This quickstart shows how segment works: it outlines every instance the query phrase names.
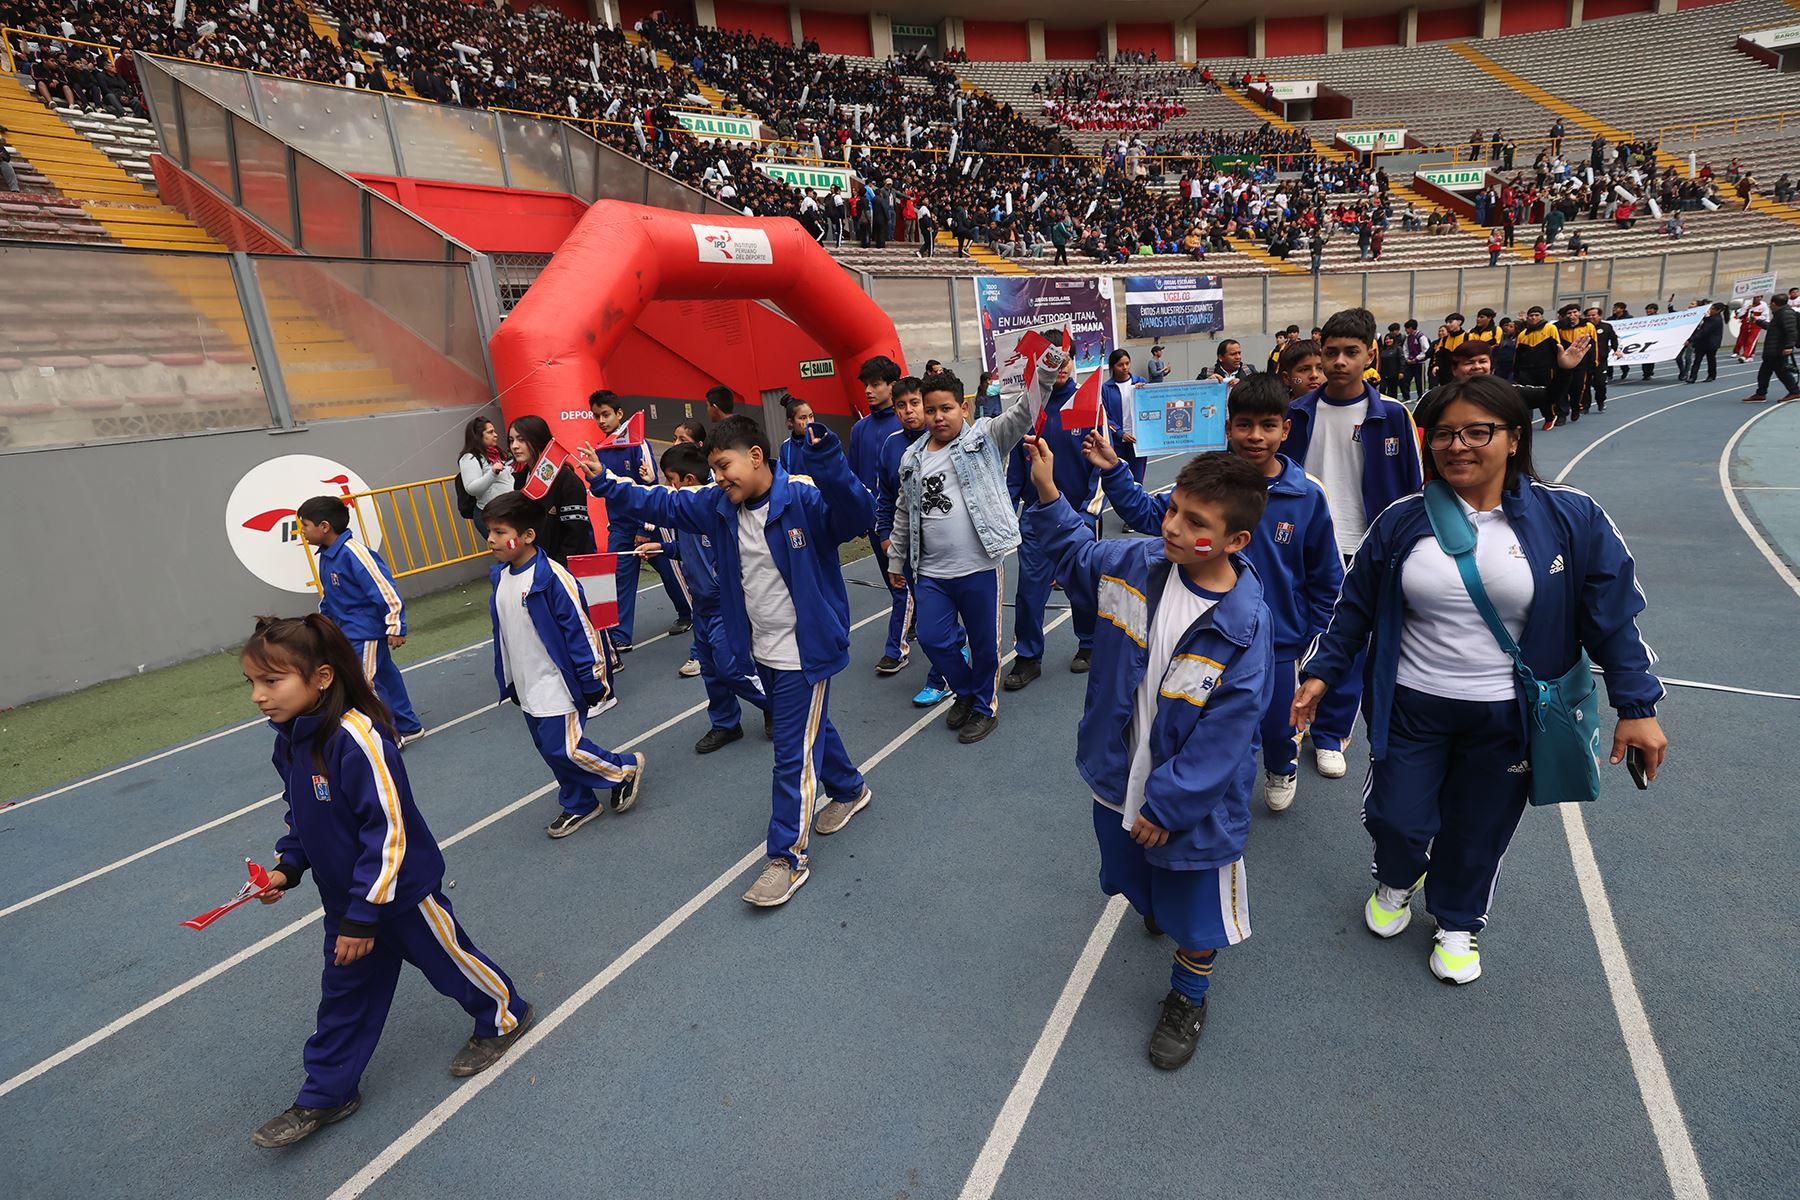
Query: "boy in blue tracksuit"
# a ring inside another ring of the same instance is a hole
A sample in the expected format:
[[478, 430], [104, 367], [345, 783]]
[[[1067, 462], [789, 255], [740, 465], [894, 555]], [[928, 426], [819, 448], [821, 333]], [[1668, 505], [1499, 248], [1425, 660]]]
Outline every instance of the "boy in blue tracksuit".
[[[742, 738], [740, 699], [762, 711], [767, 729], [770, 705], [757, 676], [747, 673], [729, 677], [719, 665], [731, 657], [721, 644], [723, 625], [720, 614], [719, 585], [710, 536], [676, 528], [661, 529], [665, 552], [676, 559], [678, 573], [686, 584], [694, 615], [693, 657], [697, 660], [708, 698], [709, 729], [694, 746], [697, 754], [708, 754]], [[690, 492], [702, 488], [711, 472], [704, 453], [696, 445], [677, 445], [664, 452], [661, 463], [665, 486]]]
[[[766, 434], [757, 422], [735, 414], [715, 428], [708, 440], [708, 457], [716, 485], [692, 490], [646, 488], [605, 472], [591, 454], [581, 458], [593, 492], [627, 516], [709, 537], [717, 570], [725, 659], [718, 666], [727, 677], [757, 672], [772, 706], [775, 748], [767, 864], [743, 899], [762, 908], [784, 904], [809, 877], [807, 855], [810, 833], [834, 834], [871, 801], [871, 794], [827, 715], [829, 681], [849, 664], [849, 608], [837, 547], [873, 529], [875, 508], [869, 492], [850, 471], [837, 437], [821, 424], [813, 425], [806, 461], [809, 475], [791, 475], [774, 461]], [[831, 801], [813, 816], [821, 792]]]
[[392, 714], [402, 744], [422, 733], [422, 724], [412, 706], [401, 674], [390, 652], [405, 642], [407, 631], [406, 611], [390, 570], [380, 554], [356, 539], [349, 527], [349, 507], [337, 496], [318, 496], [303, 502], [298, 511], [303, 537], [319, 551], [318, 574], [322, 592], [319, 610], [333, 620], [351, 643], [372, 686]]
[[[915, 377], [905, 376], [893, 386], [894, 409], [901, 428], [888, 436], [879, 449], [874, 493], [876, 514], [875, 537], [887, 554], [892, 554], [891, 542], [896, 502], [899, 491], [899, 466], [905, 451], [925, 433], [923, 402], [919, 389], [920, 381]], [[924, 685], [911, 701], [915, 707], [930, 707], [949, 697], [950, 692], [943, 675], [933, 663]], [[912, 593], [908, 592], [908, 604], [912, 604]]]
[[[1074, 511], [1098, 533], [1101, 498], [1097, 471], [1082, 457], [1081, 446], [1087, 429], [1064, 430], [1060, 415], [1078, 391], [1071, 357], [1061, 362], [1038, 423], [1038, 434], [1051, 443], [1059, 490]], [[1033, 524], [1022, 521], [1019, 551], [1019, 576], [1015, 597], [1015, 661], [1003, 684], [1006, 690], [1020, 690], [1039, 677], [1045, 647], [1044, 612], [1056, 576], [1051, 563], [1039, 549]], [[1071, 618], [1079, 647], [1069, 667], [1073, 673], [1085, 673], [1090, 667], [1096, 620], [1091, 608], [1086, 610], [1071, 598]], [[1029, 507], [1033, 496], [1022, 446], [1014, 451], [1008, 470], [1008, 487], [1021, 503]], [[1105, 409], [1111, 437], [1117, 442], [1121, 431], [1116, 399]]]
[[[1297, 682], [1297, 659], [1329, 622], [1343, 574], [1326, 497], [1320, 484], [1278, 451], [1287, 430], [1289, 395], [1279, 376], [1263, 372], [1235, 384], [1229, 395], [1227, 435], [1231, 452], [1263, 473], [1269, 497], [1261, 523], [1242, 553], [1264, 583], [1264, 601], [1270, 613], [1273, 656], [1270, 699], [1261, 727], [1264, 767], [1263, 796], [1271, 812], [1290, 808], [1297, 788], [1297, 752], [1300, 735], [1290, 723], [1291, 702]], [[1090, 460], [1102, 469], [1103, 487], [1112, 506], [1131, 527], [1152, 535], [1159, 533], [1169, 500], [1136, 486], [1106, 443], [1091, 434], [1086, 445]]]
[[414, 801], [386, 711], [368, 683], [346, 638], [329, 619], [316, 613], [303, 618], [263, 618], [242, 651], [242, 664], [255, 703], [278, 733], [272, 761], [284, 784], [287, 826], [260, 902], [275, 903], [311, 869], [324, 909], [324, 961], [317, 1021], [303, 1054], [306, 1078], [294, 1104], [255, 1131], [252, 1143], [267, 1148], [286, 1147], [358, 1111], [360, 1078], [377, 1046], [404, 962], [415, 964], [438, 991], [459, 1003], [475, 1020], [474, 1034], [449, 1062], [452, 1076], [471, 1076], [493, 1065], [531, 1024], [533, 1012], [502, 969], [473, 945], [442, 891], [443, 856]]
[[1166, 932], [1177, 941], [1169, 991], [1147, 1050], [1157, 1067], [1174, 1070], [1192, 1058], [1205, 1016], [1206, 994], [1218, 948], [1242, 941], [1250, 932], [1244, 854], [1260, 731], [1270, 692], [1271, 624], [1256, 571], [1241, 554], [1264, 512], [1267, 486], [1257, 469], [1224, 453], [1198, 456], [1181, 469], [1161, 525], [1162, 538], [1100, 540], [1060, 496], [1047, 440], [1032, 439], [1031, 477], [1038, 503], [1025, 512], [1071, 599], [1098, 612], [1093, 665], [1077, 739], [1077, 766], [1092, 795], [1103, 892], [1126, 895], [1153, 933]]
[[[894, 390], [903, 375], [900, 366], [890, 358], [878, 355], [863, 362], [858, 374], [870, 411], [853, 425], [845, 451], [850, 471], [872, 497], [877, 489], [881, 446], [902, 426], [894, 407]], [[912, 596], [906, 590], [894, 588], [889, 579], [890, 566], [887, 551], [871, 525], [869, 541], [883, 584], [889, 588], [892, 605], [884, 651], [875, 668], [878, 674], [891, 675], [903, 670], [908, 661], [910, 632], [913, 620]]]
[[[1020, 535], [1006, 480], [1006, 458], [1032, 422], [1030, 396], [1021, 396], [1000, 416], [967, 422], [963, 384], [953, 373], [941, 372], [925, 378], [922, 388], [927, 435], [911, 444], [901, 457], [892, 531], [894, 582], [916, 592], [920, 641], [957, 698], [945, 722], [965, 745], [982, 740], [996, 727], [1000, 660], [1001, 601], [1004, 557], [1019, 545]], [[961, 653], [965, 629], [968, 659]]]
[[618, 753], [597, 745], [584, 734], [587, 710], [612, 698], [611, 674], [600, 636], [592, 626], [580, 585], [564, 567], [537, 550], [534, 532], [542, 507], [517, 491], [495, 498], [484, 513], [490, 532], [487, 544], [496, 561], [490, 575], [495, 676], [502, 702], [511, 700], [521, 708], [538, 749], [558, 782], [561, 812], [545, 830], [552, 839], [565, 838], [603, 812], [595, 790], [607, 790], [613, 811], [623, 813], [635, 804], [645, 775], [646, 755]]
[[[640, 523], [612, 520], [609, 512], [605, 552], [618, 555], [616, 593], [618, 623], [606, 635], [621, 653], [633, 650], [637, 588], [642, 557], [634, 552], [654, 534]], [[638, 442], [620, 446], [600, 448], [597, 453], [606, 470], [647, 483], [658, 478], [654, 456], [647, 442]], [[678, 617], [668, 631], [673, 637], [689, 631], [692, 623], [691, 607], [669, 561], [655, 556], [649, 561], [660, 577]], [[628, 416], [623, 400], [611, 390], [602, 389], [589, 396], [590, 410], [602, 432], [611, 438], [623, 426]]]
[[[1363, 373], [1375, 359], [1376, 322], [1369, 310], [1358, 308], [1335, 312], [1322, 327], [1325, 385], [1292, 401], [1285, 454], [1323, 484], [1338, 546], [1346, 566], [1373, 520], [1391, 503], [1420, 491], [1423, 467], [1417, 429], [1407, 408], [1364, 381]], [[1360, 700], [1360, 665], [1324, 701], [1311, 731], [1319, 773], [1326, 778], [1341, 778], [1349, 769], [1344, 754], [1353, 730]]]

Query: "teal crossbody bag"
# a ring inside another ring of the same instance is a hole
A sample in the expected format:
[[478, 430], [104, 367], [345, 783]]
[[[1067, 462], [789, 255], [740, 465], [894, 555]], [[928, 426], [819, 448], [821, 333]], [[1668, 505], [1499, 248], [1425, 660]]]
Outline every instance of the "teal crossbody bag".
[[1524, 662], [1518, 646], [1501, 620], [1485, 590], [1474, 557], [1476, 534], [1452, 488], [1437, 479], [1424, 486], [1426, 511], [1438, 546], [1455, 560], [1467, 593], [1501, 648], [1511, 657], [1527, 702], [1527, 735], [1531, 773], [1529, 800], [1534, 805], [1593, 801], [1600, 792], [1599, 756], [1601, 740], [1596, 683], [1585, 651], [1563, 676], [1551, 682], [1539, 681]]

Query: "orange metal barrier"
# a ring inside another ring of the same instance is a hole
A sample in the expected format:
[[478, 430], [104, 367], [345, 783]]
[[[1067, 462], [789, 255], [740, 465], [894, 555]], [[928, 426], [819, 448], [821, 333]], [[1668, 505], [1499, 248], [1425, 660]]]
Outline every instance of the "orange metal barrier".
[[[456, 511], [454, 474], [437, 478], [354, 493], [344, 498], [352, 509], [352, 522], [367, 531], [371, 520], [380, 534], [380, 549], [396, 579], [487, 557], [489, 553], [469, 522]], [[317, 557], [304, 538], [298, 542], [307, 558], [315, 590], [323, 591], [317, 572]]]

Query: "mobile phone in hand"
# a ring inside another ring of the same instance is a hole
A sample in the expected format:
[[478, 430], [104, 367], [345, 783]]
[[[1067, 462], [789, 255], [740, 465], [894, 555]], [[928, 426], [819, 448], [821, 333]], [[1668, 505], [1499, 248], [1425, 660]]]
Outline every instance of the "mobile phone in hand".
[[1631, 746], [1626, 749], [1625, 765], [1638, 790], [1647, 790], [1648, 783], [1643, 752], [1637, 747]]

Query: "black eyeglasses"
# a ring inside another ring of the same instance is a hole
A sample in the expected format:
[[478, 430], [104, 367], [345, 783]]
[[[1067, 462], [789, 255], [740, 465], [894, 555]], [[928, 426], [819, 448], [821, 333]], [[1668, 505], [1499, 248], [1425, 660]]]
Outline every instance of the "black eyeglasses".
[[1486, 422], [1467, 425], [1459, 429], [1439, 426], [1428, 428], [1425, 434], [1426, 445], [1430, 450], [1438, 451], [1450, 449], [1454, 442], [1460, 440], [1465, 447], [1472, 449], [1484, 447], [1491, 443], [1497, 431], [1513, 429], [1512, 425], [1496, 422]]

